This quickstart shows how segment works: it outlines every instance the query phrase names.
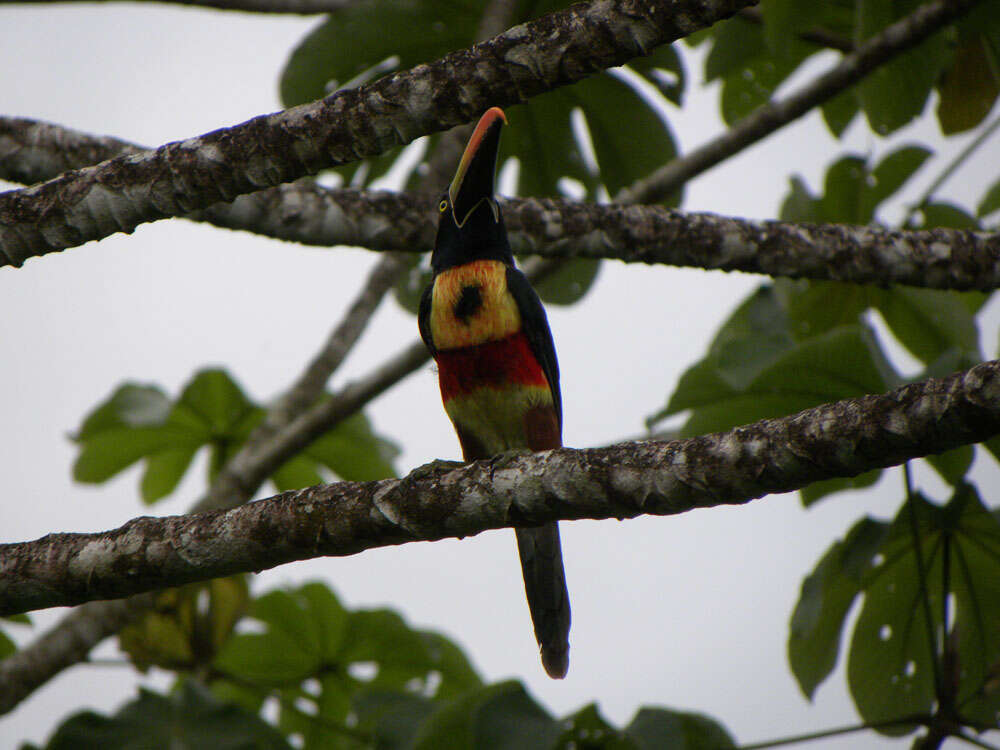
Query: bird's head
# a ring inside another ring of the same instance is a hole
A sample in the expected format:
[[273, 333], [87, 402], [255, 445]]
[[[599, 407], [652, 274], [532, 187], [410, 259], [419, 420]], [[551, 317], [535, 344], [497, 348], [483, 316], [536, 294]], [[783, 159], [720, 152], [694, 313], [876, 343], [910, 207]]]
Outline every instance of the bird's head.
[[439, 225], [435, 246], [432, 256], [432, 267], [435, 272], [476, 260], [491, 259], [513, 265], [513, 260], [501, 212], [494, 194], [495, 175], [501, 127], [507, 122], [502, 109], [493, 106], [481, 117], [466, 147], [451, 185], [438, 201]]

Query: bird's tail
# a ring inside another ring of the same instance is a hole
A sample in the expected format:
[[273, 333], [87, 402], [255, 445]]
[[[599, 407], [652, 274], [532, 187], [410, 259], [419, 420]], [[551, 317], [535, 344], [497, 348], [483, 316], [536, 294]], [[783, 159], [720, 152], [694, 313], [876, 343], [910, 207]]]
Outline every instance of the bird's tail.
[[564, 678], [567, 672], [569, 661], [569, 649], [568, 636], [571, 618], [569, 598], [565, 577], [557, 522], [537, 527], [515, 528], [527, 599], [537, 641], [540, 647], [542, 663], [549, 676], [553, 678]]

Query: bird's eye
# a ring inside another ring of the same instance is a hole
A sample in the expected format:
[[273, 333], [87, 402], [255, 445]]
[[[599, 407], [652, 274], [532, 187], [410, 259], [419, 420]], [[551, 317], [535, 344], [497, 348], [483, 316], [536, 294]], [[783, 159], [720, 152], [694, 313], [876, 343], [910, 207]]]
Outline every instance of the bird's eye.
[[448, 204], [446, 200], [442, 200], [439, 204], [439, 210], [440, 212], [444, 212], [447, 208]]

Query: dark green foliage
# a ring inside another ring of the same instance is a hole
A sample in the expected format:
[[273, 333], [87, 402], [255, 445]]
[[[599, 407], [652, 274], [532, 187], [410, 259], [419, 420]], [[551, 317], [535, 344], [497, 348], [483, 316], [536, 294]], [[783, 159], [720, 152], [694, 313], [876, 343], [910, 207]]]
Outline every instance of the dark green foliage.
[[[264, 417], [266, 410], [250, 401], [239, 386], [224, 370], [214, 369], [198, 372], [172, 403], [159, 388], [128, 383], [119, 387], [87, 416], [74, 438], [81, 446], [73, 471], [76, 481], [101, 484], [140, 460], [146, 461], [141, 484], [142, 500], [151, 504], [174, 491], [200, 448], [207, 447], [210, 452], [209, 480], [235, 454]], [[306, 450], [280, 467], [270, 479], [279, 491], [314, 485], [325, 481], [324, 469], [345, 480], [360, 481], [396, 476], [392, 463], [400, 451], [395, 444], [375, 433], [363, 413], [348, 418], [312, 443]]]
[[814, 570], [803, 582], [799, 599], [792, 615], [789, 631], [788, 652], [790, 665], [803, 693], [811, 700], [817, 687], [832, 671], [836, 664], [844, 622], [853, 601], [862, 589], [864, 577], [872, 566], [872, 561], [887, 532], [888, 524], [864, 517], [848, 533], [844, 540], [835, 542], [822, 558]]
[[[938, 120], [945, 135], [976, 127], [988, 113], [1000, 90], [996, 61], [1000, 45], [1000, 23], [994, 10], [985, 2], [954, 26], [945, 28], [871, 73], [864, 80], [822, 105], [824, 120], [835, 137], [840, 137], [859, 111], [864, 111], [871, 131], [885, 137], [922, 114], [935, 87], [939, 93]], [[730, 125], [773, 97], [775, 91], [806, 59], [827, 48], [844, 53], [915, 10], [921, 0], [837, 0], [819, 3], [802, 0], [764, 0], [760, 6], [764, 23], [739, 16], [696, 35], [695, 44], [710, 38], [712, 45], [705, 64], [705, 80], [722, 79], [721, 114]]]
[[194, 671], [209, 663], [230, 638], [237, 623], [245, 613], [250, 601], [250, 597], [245, 576], [239, 575], [166, 590], [159, 593], [154, 608], [119, 631], [119, 646], [139, 670], [146, 671], [150, 666], [182, 671]]
[[[974, 488], [961, 484], [945, 507], [934, 505], [917, 493], [903, 505], [891, 525], [865, 518], [823, 556], [813, 573], [805, 579], [792, 619], [788, 646], [791, 666], [803, 692], [810, 697], [835, 666], [848, 610], [859, 595], [864, 597], [847, 656], [848, 680], [852, 696], [864, 722], [880, 722], [930, 710], [935, 699], [935, 675], [940, 675], [945, 695], [967, 721], [995, 725], [1000, 704], [1000, 692], [991, 687], [990, 676], [1000, 660], [1000, 649], [995, 630], [1000, 608], [1000, 525], [995, 515], [987, 511]], [[881, 729], [886, 734], [907, 734], [915, 727], [903, 724]], [[942, 634], [946, 608], [951, 608], [947, 633], [930, 644], [930, 632]], [[918, 553], [925, 571], [927, 588], [922, 590]], [[931, 613], [930, 629], [925, 614]]]
[[[0, 660], [16, 651], [17, 647], [14, 641], [0, 629]], [[32, 624], [30, 618], [25, 614], [19, 614], [5, 617], [0, 617], [0, 621], [4, 621], [17, 624], [30, 626]]]
[[105, 716], [91, 711], [79, 712], [63, 722], [45, 746], [46, 750], [103, 750], [107, 748], [194, 750], [213, 748], [220, 750], [254, 750], [261, 749], [288, 750], [292, 747], [276, 729], [249, 713], [234, 705], [221, 702], [194, 681], [182, 681], [170, 695], [162, 695], [140, 687], [139, 697], [125, 705], [112, 716]]

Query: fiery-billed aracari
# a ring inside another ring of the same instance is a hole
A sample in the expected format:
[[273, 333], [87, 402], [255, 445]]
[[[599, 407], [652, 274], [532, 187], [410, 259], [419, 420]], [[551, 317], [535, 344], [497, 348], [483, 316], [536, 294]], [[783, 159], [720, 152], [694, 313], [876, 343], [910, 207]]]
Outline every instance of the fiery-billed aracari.
[[[422, 296], [419, 313], [420, 334], [436, 361], [444, 407], [455, 428], [466, 462], [516, 449], [544, 450], [561, 447], [562, 414], [558, 366], [550, 330], [541, 302], [523, 274], [515, 266], [501, 212], [493, 191], [500, 132], [507, 119], [498, 107], [483, 114], [465, 150], [453, 181], [438, 203], [439, 226], [431, 261], [433, 280]], [[568, 667], [570, 612], [557, 523], [515, 529], [527, 598], [544, 669], [553, 678], [565, 677]]]

